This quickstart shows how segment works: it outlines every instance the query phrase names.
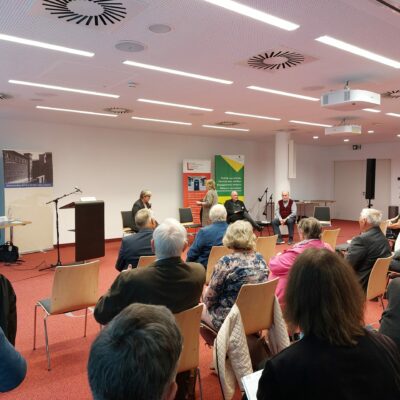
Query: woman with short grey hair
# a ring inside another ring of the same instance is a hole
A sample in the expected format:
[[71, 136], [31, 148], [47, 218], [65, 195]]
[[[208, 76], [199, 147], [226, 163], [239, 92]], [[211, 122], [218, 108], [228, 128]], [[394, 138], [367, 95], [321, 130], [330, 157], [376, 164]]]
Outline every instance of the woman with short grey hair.
[[230, 310], [234, 304], [241, 287], [244, 284], [265, 282], [268, 278], [269, 271], [261, 254], [255, 251], [255, 246], [256, 238], [253, 233], [253, 229], [250, 223], [242, 220], [238, 220], [229, 226], [224, 237], [223, 244], [233, 252], [221, 258], [216, 265], [209, 285], [204, 295], [204, 300], [205, 308], [203, 309], [202, 320], [215, 330], [219, 330]]

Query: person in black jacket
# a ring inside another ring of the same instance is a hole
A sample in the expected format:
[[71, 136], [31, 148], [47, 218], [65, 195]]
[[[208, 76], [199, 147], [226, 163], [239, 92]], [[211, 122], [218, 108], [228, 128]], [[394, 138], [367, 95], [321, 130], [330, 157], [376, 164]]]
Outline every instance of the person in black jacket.
[[151, 203], [149, 202], [152, 194], [149, 190], [141, 190], [140, 195], [139, 199], [133, 204], [132, 210], [132, 214], [133, 224], [132, 229], [136, 232], [140, 231], [139, 230], [135, 223], [135, 218], [138, 211], [145, 208], [151, 208]]
[[308, 249], [297, 258], [290, 273], [285, 296], [285, 319], [291, 328], [298, 326], [304, 337], [285, 349], [273, 358], [268, 360], [260, 378], [257, 395], [257, 400], [284, 400], [288, 399], [305, 400], [336, 400], [340, 399], [363, 400], [391, 400], [400, 399], [400, 353], [394, 342], [386, 336], [364, 330], [364, 307], [365, 297], [355, 275], [346, 261], [338, 255], [326, 249]]
[[355, 271], [365, 292], [367, 289], [369, 277], [375, 261], [379, 258], [385, 258], [391, 256], [391, 251], [389, 243], [387, 239], [380, 229], [380, 225], [382, 218], [382, 213], [378, 210], [370, 208], [366, 208], [361, 211], [359, 222], [361, 233], [360, 235], [353, 238], [349, 246], [346, 256], [347, 261], [351, 264]]
[[227, 212], [227, 219], [228, 225], [238, 220], [246, 220], [252, 224], [253, 228], [261, 231], [262, 227], [256, 223], [250, 215], [248, 211], [245, 206], [244, 202], [238, 199], [238, 193], [235, 191], [231, 191], [231, 199], [226, 201], [224, 204]]
[[14, 346], [16, 337], [17, 325], [16, 296], [16, 295], [11, 283], [4, 275], [0, 274], [0, 326], [9, 342]]

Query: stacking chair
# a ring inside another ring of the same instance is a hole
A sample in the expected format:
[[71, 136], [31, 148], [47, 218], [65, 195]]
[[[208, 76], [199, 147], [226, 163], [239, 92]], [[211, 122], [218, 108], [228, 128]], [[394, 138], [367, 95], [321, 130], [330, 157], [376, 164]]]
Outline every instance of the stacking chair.
[[54, 277], [51, 297], [37, 301], [34, 313], [34, 334], [33, 349], [36, 350], [36, 324], [37, 308], [41, 307], [45, 313], [44, 318], [44, 328], [48, 370], [51, 370], [47, 325], [47, 318], [50, 316], [85, 309], [84, 336], [86, 338], [87, 316], [88, 307], [95, 305], [98, 299], [98, 281], [100, 260], [90, 262], [81, 264], [66, 266], [60, 266], [56, 267]]
[[207, 264], [206, 273], [206, 277], [205, 284], [208, 285], [210, 281], [215, 266], [220, 258], [232, 252], [231, 251], [230, 249], [224, 246], [213, 246], [211, 249], [208, 260]]
[[150, 256], [140, 256], [137, 266], [138, 268], [145, 267], [146, 267], [156, 261], [156, 256], [154, 255]]
[[340, 228], [333, 230], [323, 230], [321, 237], [321, 240], [326, 243], [327, 243], [331, 246], [334, 251], [336, 247], [337, 238], [340, 232]]
[[378, 297], [380, 298], [381, 304], [383, 309], [385, 308], [383, 302], [383, 296], [385, 292], [388, 281], [388, 274], [389, 266], [393, 256], [385, 258], [378, 258], [375, 263], [372, 269], [369, 277], [366, 296], [367, 300], [371, 300]]
[[314, 219], [315, 217], [319, 221], [322, 226], [326, 226], [330, 227], [331, 225], [331, 220], [330, 207], [326, 206], [315, 206], [314, 211]]
[[273, 235], [275, 236], [262, 237], [258, 237], [256, 243], [256, 251], [260, 253], [263, 257], [268, 266], [271, 257], [275, 255], [276, 245], [278, 235]]
[[198, 377], [199, 383], [200, 398], [202, 399], [202, 389], [199, 365], [199, 336], [201, 316], [203, 305], [200, 304], [190, 309], [174, 315], [178, 326], [183, 337], [183, 347], [178, 366], [177, 373], [183, 372], [191, 370], [195, 370], [195, 382]]
[[123, 228], [123, 236], [130, 234], [135, 233], [135, 230], [133, 229], [134, 225], [133, 222], [132, 211], [121, 211], [122, 220]]
[[[192, 237], [193, 238], [193, 240], [196, 235], [197, 231], [202, 225], [199, 223], [194, 223], [193, 218], [193, 216], [191, 208], [179, 208], [179, 212], [180, 222], [186, 229], [188, 231], [188, 235]], [[189, 232], [189, 230], [194, 230], [194, 232]]]

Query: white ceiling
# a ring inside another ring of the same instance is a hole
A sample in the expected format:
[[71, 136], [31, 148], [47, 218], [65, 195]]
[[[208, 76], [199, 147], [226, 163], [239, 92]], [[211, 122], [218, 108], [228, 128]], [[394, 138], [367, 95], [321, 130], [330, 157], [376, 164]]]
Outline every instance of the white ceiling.
[[[400, 15], [372, 0], [238, 0], [244, 4], [299, 24], [299, 29], [288, 32], [234, 13], [201, 0], [118, 0], [127, 10], [127, 17], [120, 22], [96, 27], [82, 25], [50, 14], [43, 5], [52, 1], [75, 10], [101, 10], [105, 0], [75, 0], [25, 1], [1, 0], [0, 5], [0, 33], [93, 52], [96, 56], [89, 58], [0, 41], [0, 93], [10, 94], [12, 99], [0, 100], [0, 117], [103, 127], [133, 131], [231, 137], [270, 141], [278, 130], [290, 130], [296, 142], [323, 145], [343, 144], [344, 136], [324, 137], [323, 128], [290, 124], [291, 119], [337, 125], [345, 117], [348, 122], [362, 125], [363, 135], [350, 138], [350, 143], [399, 142], [400, 119], [388, 116], [387, 112], [400, 113], [400, 98], [382, 98], [379, 115], [362, 111], [342, 112], [322, 109], [318, 103], [248, 90], [246, 86], [255, 85], [316, 97], [328, 91], [342, 89], [348, 80], [352, 89], [362, 89], [382, 93], [400, 89], [400, 70], [395, 69], [325, 45], [313, 39], [323, 35], [329, 35], [400, 62]], [[295, 67], [272, 72], [254, 69], [246, 65], [249, 58], [261, 53], [280, 50], [290, 50], [304, 55], [307, 61]], [[136, 68], [122, 64], [125, 59], [233, 81], [233, 85], [225, 85]], [[8, 83], [9, 79], [28, 81], [116, 94], [121, 96], [116, 99], [21, 86]], [[124, 107], [134, 111], [130, 114], [120, 115], [116, 118], [83, 115], [35, 109], [36, 105], [102, 112], [109, 107]], [[202, 112], [137, 102], [138, 97], [210, 108], [214, 112]], [[120, 40], [134, 40], [146, 45], [144, 51], [133, 53], [121, 52], [114, 47]], [[223, 121], [236, 121], [239, 128], [248, 128], [250, 132], [223, 131], [203, 128], [203, 124], [211, 125]], [[135, 116], [191, 122], [192, 126], [167, 125], [130, 119]], [[279, 117], [282, 121], [270, 121], [225, 115], [224, 111], [230, 111]], [[172, 29], [169, 33], [155, 34], [147, 28], [154, 24], [168, 24]], [[136, 88], [129, 87], [128, 81], [136, 82]], [[311, 139], [318, 134], [319, 140]]]

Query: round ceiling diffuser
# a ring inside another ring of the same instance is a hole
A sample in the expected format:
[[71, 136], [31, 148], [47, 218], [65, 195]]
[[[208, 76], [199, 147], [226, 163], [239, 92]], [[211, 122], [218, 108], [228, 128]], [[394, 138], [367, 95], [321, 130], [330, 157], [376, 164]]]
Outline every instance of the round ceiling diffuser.
[[239, 122], [231, 121], [223, 121], [215, 123], [216, 124], [214, 125], [227, 127], [239, 125]]
[[126, 9], [121, 1], [101, 0], [43, 0], [42, 4], [47, 12], [48, 11], [53, 15], [57, 16], [57, 18], [62, 19], [67, 22], [71, 22], [88, 26], [93, 25], [97, 26], [101, 25], [105, 26], [110, 24], [114, 24], [126, 18]]
[[400, 90], [393, 90], [391, 91], [387, 91], [389, 92], [382, 93], [382, 97], [394, 99], [399, 99], [400, 97]]
[[258, 69], [270, 70], [274, 70], [283, 69], [294, 67], [304, 62], [305, 58], [303, 55], [295, 52], [287, 51], [272, 51], [270, 52], [266, 52], [252, 57], [246, 62], [250, 67]]

